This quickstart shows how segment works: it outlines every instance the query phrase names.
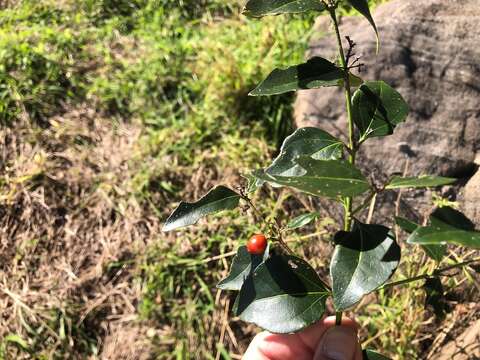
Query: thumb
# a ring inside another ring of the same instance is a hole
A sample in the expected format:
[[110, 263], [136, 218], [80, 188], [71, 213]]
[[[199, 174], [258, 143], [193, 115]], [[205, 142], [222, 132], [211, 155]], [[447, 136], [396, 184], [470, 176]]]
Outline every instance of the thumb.
[[356, 331], [352, 327], [342, 326], [333, 326], [325, 332], [318, 345], [315, 352], [314, 360], [361, 360], [361, 351]]

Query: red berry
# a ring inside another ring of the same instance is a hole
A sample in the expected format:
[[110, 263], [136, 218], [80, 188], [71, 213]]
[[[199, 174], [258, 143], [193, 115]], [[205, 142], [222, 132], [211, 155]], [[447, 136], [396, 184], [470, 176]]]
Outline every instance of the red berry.
[[254, 234], [247, 243], [247, 249], [250, 254], [260, 255], [263, 254], [267, 246], [267, 240], [264, 234]]

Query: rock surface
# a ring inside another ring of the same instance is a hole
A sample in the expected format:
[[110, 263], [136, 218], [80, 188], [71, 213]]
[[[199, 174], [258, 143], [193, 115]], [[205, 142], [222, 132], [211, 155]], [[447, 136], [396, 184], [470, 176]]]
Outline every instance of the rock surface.
[[[357, 45], [355, 49], [365, 67], [360, 76], [365, 80], [384, 80], [401, 93], [411, 108], [407, 122], [397, 127], [394, 136], [370, 139], [365, 142], [359, 155], [360, 168], [374, 169], [375, 178], [383, 179], [396, 172], [404, 172], [406, 168], [408, 175], [432, 174], [462, 178], [467, 185], [461, 192], [462, 205], [477, 224], [480, 224], [480, 211], [477, 204], [480, 197], [480, 173], [475, 174], [478, 167], [474, 161], [480, 149], [480, 29], [478, 23], [480, 16], [479, 0], [393, 0], [375, 9], [374, 16], [381, 38], [380, 54], [375, 55], [375, 37], [368, 23], [361, 17], [344, 18], [341, 25], [341, 34], [350, 36]], [[333, 88], [322, 88], [317, 90], [303, 91], [298, 94], [295, 111], [297, 126], [318, 126], [336, 136], [345, 137], [346, 122], [344, 101], [341, 89]], [[402, 213], [408, 215], [429, 210], [431, 203], [428, 191], [416, 191], [402, 197]], [[331, 59], [335, 59], [335, 44], [333, 36], [326, 36], [311, 42], [308, 57], [316, 55]], [[396, 194], [384, 194], [377, 204], [377, 208], [392, 208]], [[456, 191], [449, 191], [445, 188], [446, 194], [456, 201]], [[317, 26], [319, 31], [326, 28], [324, 17]]]

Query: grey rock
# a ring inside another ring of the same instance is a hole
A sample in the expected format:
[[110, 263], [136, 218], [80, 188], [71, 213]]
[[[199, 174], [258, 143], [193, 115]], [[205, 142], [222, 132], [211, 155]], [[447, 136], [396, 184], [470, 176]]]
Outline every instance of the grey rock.
[[[379, 54], [375, 55], [375, 38], [372, 30], [363, 17], [342, 18], [341, 33], [349, 36], [356, 43], [355, 52], [366, 66], [360, 75], [364, 80], [384, 80], [402, 94], [411, 109], [408, 120], [396, 128], [394, 135], [388, 137], [369, 139], [362, 146], [358, 159], [360, 168], [372, 169], [374, 177], [382, 181], [392, 174], [407, 171], [408, 175], [432, 174], [462, 178], [466, 182], [476, 171], [475, 158], [480, 149], [480, 27], [480, 0], [393, 0], [377, 8], [373, 15], [380, 33], [381, 45]], [[323, 88], [299, 92], [295, 107], [296, 126], [317, 126], [336, 136], [345, 138], [346, 121], [344, 100], [342, 90], [337, 88]], [[404, 215], [426, 213], [430, 208], [430, 191], [416, 191], [402, 197], [401, 206]], [[329, 28], [329, 34], [311, 42], [307, 55], [335, 59], [336, 47], [334, 37]], [[386, 194], [379, 199], [378, 207], [391, 211], [396, 198], [396, 194]], [[464, 207], [471, 208], [478, 205], [471, 203], [472, 191], [478, 197], [478, 186], [464, 197]], [[316, 26], [321, 33], [326, 27], [323, 18]], [[455, 201], [457, 191], [444, 191]], [[469, 211], [476, 214], [475, 221], [480, 224], [480, 212]], [[468, 185], [466, 189], [474, 189]]]

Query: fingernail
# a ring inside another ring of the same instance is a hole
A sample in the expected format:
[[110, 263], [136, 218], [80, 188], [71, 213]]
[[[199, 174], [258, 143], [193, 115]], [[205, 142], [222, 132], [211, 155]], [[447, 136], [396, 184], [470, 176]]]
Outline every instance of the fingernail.
[[356, 350], [357, 342], [357, 336], [355, 332], [352, 328], [344, 326], [334, 326], [327, 331], [322, 338], [321, 342], [318, 347], [314, 358], [315, 360], [319, 359], [340, 360], [352, 360]]

